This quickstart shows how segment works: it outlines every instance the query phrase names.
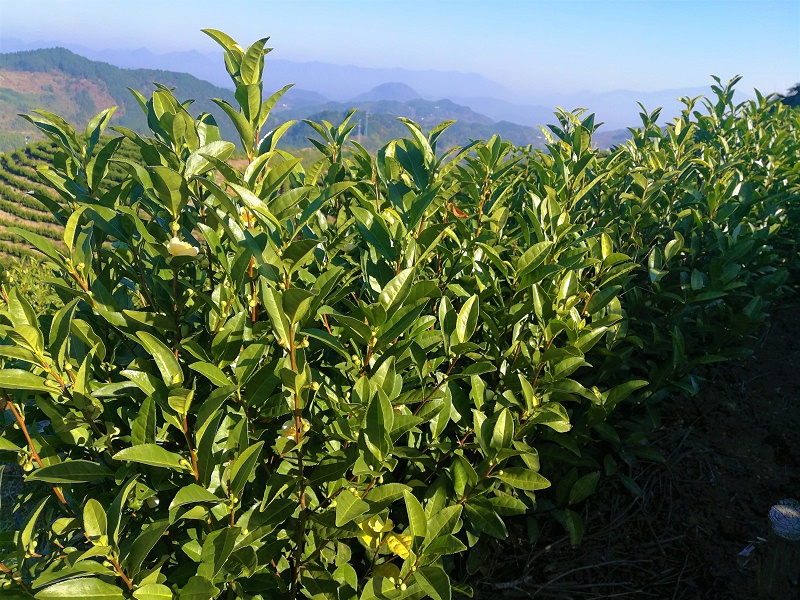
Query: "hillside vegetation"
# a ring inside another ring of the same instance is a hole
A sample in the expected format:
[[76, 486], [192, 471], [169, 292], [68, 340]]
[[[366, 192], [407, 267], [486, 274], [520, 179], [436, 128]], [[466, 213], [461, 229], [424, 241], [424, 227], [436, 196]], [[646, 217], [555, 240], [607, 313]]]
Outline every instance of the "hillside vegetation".
[[31, 51], [0, 54], [0, 127], [5, 133], [8, 144], [10, 133], [16, 133], [17, 146], [21, 134], [42, 136], [37, 130], [17, 117], [18, 113], [28, 112], [36, 108], [50, 110], [76, 122], [86, 122], [93, 115], [111, 106], [119, 106], [114, 118], [114, 124], [140, 132], [147, 131], [147, 119], [129, 88], [136, 90], [146, 96], [156, 89], [155, 82], [169, 88], [179, 88], [182, 99], [194, 99], [193, 112], [208, 112], [218, 117], [225, 135], [234, 135], [234, 129], [224, 118], [222, 111], [209, 99], [220, 98], [232, 103], [234, 93], [184, 73], [145, 69], [122, 69], [103, 62], [93, 61], [62, 48], [52, 48]]
[[[38, 169], [52, 167], [57, 146], [49, 140], [31, 143], [17, 150], [0, 155], [0, 263], [11, 263], [23, 258], [40, 259], [42, 255], [32, 250], [29, 244], [8, 230], [9, 227], [18, 227], [49, 239], [56, 247], [63, 248], [63, 236], [64, 224], [53, 215], [52, 208], [64, 200], [47, 185], [47, 180], [39, 174]], [[124, 177], [124, 170], [118, 165], [111, 165], [105, 186], [110, 186], [120, 182]], [[118, 152], [117, 158], [122, 159], [131, 157], [132, 147], [125, 145]]]

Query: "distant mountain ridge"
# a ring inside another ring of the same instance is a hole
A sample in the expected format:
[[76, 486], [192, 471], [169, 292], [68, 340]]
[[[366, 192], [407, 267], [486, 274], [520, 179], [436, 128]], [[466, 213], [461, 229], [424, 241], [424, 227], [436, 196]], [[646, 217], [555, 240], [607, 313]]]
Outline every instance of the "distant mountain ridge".
[[[0, 54], [0, 147], [4, 142], [3, 135], [17, 135], [10, 147], [20, 145], [24, 136], [37, 134], [32, 127], [15, 115], [38, 108], [53, 110], [79, 126], [99, 111], [112, 105], [120, 106], [112, 121], [112, 125], [121, 125], [138, 132], [146, 131], [146, 118], [128, 88], [136, 89], [147, 98], [155, 88], [153, 81], [174, 89], [179, 100], [192, 99], [191, 113], [209, 112], [214, 116], [226, 139], [237, 140], [237, 135], [229, 120], [209, 98], [222, 98], [235, 105], [232, 92], [185, 73], [148, 69], [124, 69], [80, 56], [64, 48], [52, 48]], [[375, 149], [393, 138], [407, 135], [405, 128], [395, 117], [403, 116], [416, 120], [427, 129], [445, 120], [458, 120], [443, 140], [443, 145], [455, 145], [501, 133], [516, 144], [541, 144], [542, 137], [538, 130], [511, 123], [495, 123], [493, 119], [446, 99], [433, 101], [420, 98], [414, 89], [401, 82], [378, 86], [358, 99], [336, 103], [315, 92], [293, 88], [276, 105], [266, 127], [273, 127], [290, 119], [339, 120], [353, 107], [363, 111], [355, 118], [364, 120], [363, 130], [359, 127], [360, 141], [370, 149]], [[281, 142], [287, 147], [307, 147], [310, 143], [304, 138], [312, 135], [311, 128], [299, 122]]]
[[[315, 93], [334, 101], [342, 102], [351, 100], [389, 82], [401, 83], [410, 87], [426, 100], [449, 99], [485, 115], [495, 121], [507, 121], [529, 126], [536, 126], [554, 122], [553, 113], [557, 105], [568, 110], [581, 107], [597, 114], [597, 121], [605, 123], [604, 131], [640, 125], [638, 102], [642, 102], [649, 111], [663, 106], [661, 121], [665, 122], [678, 114], [682, 107], [678, 100], [680, 96], [695, 96], [709, 93], [709, 86], [696, 86], [677, 89], [650, 91], [618, 90], [602, 92], [552, 92], [553, 82], [530, 82], [519, 86], [530, 88], [528, 92], [513, 90], [480, 74], [453, 71], [415, 70], [399, 68], [372, 68], [349, 65], [336, 65], [315, 61], [303, 62], [280, 59], [271, 54], [266, 57], [265, 83], [268, 88], [277, 89], [292, 81], [303, 94]], [[143, 67], [185, 72], [224, 88], [232, 88], [220, 54], [191, 51], [156, 54], [144, 48], [120, 50], [98, 50], [75, 45], [59, 43], [84, 56], [126, 68]], [[58, 44], [51, 41], [31, 43], [12, 38], [0, 38], [0, 51], [20, 50]], [[737, 97], [746, 98], [746, 94], [737, 91]], [[550, 91], [541, 89], [543, 85], [549, 87]]]
[[395, 100], [393, 101], [405, 102], [421, 98], [420, 94], [410, 86], [400, 82], [389, 82], [375, 87], [367, 92], [355, 96], [354, 101]]

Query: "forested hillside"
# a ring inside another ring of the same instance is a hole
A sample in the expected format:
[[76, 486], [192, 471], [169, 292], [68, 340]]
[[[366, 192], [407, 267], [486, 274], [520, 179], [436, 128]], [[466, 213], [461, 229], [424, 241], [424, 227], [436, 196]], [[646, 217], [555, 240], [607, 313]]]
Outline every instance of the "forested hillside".
[[62, 113], [64, 117], [79, 125], [86, 122], [90, 116], [112, 105], [120, 106], [113, 120], [114, 125], [123, 126], [141, 132], [147, 129], [146, 118], [130, 89], [136, 90], [148, 97], [156, 88], [155, 83], [175, 89], [182, 101], [193, 99], [192, 113], [208, 112], [216, 116], [225, 136], [236, 134], [220, 109], [209, 99], [220, 98], [232, 103], [234, 93], [184, 73], [144, 69], [122, 69], [109, 64], [90, 60], [62, 48], [52, 48], [22, 52], [0, 54], [0, 124], [8, 139], [11, 132], [16, 133], [17, 143], [21, 136], [34, 134], [35, 129], [16, 117], [18, 113], [40, 108]]

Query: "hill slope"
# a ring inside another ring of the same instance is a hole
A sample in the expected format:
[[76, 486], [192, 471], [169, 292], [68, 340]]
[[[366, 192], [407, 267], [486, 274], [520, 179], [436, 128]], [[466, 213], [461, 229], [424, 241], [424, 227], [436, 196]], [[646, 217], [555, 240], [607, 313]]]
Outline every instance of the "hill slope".
[[235, 132], [227, 119], [209, 98], [223, 98], [233, 103], [233, 93], [229, 90], [223, 89], [184, 73], [145, 69], [122, 69], [109, 64], [90, 60], [62, 48], [53, 48], [12, 53], [0, 54], [0, 133], [16, 134], [17, 146], [24, 135], [35, 135], [32, 127], [15, 115], [38, 108], [43, 108], [58, 113], [74, 124], [83, 125], [91, 115], [116, 104], [119, 108], [112, 122], [138, 131], [146, 130], [146, 118], [128, 88], [132, 88], [147, 96], [155, 89], [154, 81], [174, 89], [181, 100], [194, 98], [193, 113], [209, 112], [214, 115], [225, 136], [235, 139]]

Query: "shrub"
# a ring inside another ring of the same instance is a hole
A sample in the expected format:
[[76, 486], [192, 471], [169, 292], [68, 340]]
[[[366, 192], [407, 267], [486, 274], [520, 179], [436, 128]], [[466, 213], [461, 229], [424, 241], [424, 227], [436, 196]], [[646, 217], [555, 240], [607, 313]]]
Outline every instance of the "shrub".
[[[536, 438], [556, 439], [571, 430], [567, 401], [595, 421], [643, 382], [627, 382], [610, 390], [587, 389], [568, 376], [585, 365], [584, 352], [613, 337], [620, 317], [613, 308], [628, 257], [611, 252], [601, 233], [572, 223], [557, 201], [530, 202], [507, 176], [522, 157], [498, 138], [437, 156], [436, 143], [448, 122], [426, 134], [406, 120], [411, 138], [390, 143], [374, 160], [362, 151], [345, 161], [342, 148], [352, 125], [315, 124], [325, 158], [306, 171], [290, 156], [274, 147], [285, 126], [260, 138], [259, 130], [282, 91], [262, 101], [263, 39], [243, 52], [225, 35], [213, 30], [238, 89], [239, 109], [217, 100], [235, 123], [250, 164], [242, 174], [223, 162], [234, 150], [206, 115], [194, 120], [166, 88], [141, 101], [154, 135], [150, 139], [116, 128], [139, 148], [139, 160], [121, 161], [130, 177], [100, 197], [96, 195], [121, 138], [97, 143], [112, 111], [98, 114], [81, 137], [56, 116], [42, 111], [28, 118], [60, 146], [52, 170], [44, 174], [63, 198], [64, 254], [35, 233], [16, 230], [54, 262], [61, 274], [54, 283], [66, 302], [50, 320], [38, 317], [18, 290], [9, 291], [3, 355], [16, 366], [0, 371], [6, 402], [20, 429], [3, 440], [26, 458], [29, 515], [20, 536], [15, 572], [35, 575], [30, 585], [42, 598], [105, 595], [212, 597], [226, 588], [238, 597], [395, 595], [449, 597], [451, 585], [442, 567], [447, 556], [464, 551], [483, 535], [505, 537], [504, 516], [526, 512], [549, 481], [539, 472]], [[593, 475], [576, 486], [575, 495], [587, 495], [597, 478]], [[40, 550], [55, 545], [66, 549], [63, 555]]]
[[[40, 314], [16, 287], [4, 287], [0, 382], [6, 420], [0, 450], [16, 454], [27, 475], [18, 503], [25, 516], [18, 531], [0, 535], [7, 586], [40, 599], [97, 597], [105, 599], [316, 598], [450, 598], [454, 589], [469, 592], [447, 576], [454, 556], [468, 552], [467, 566], [487, 556], [486, 538], [505, 538], [507, 517], [546, 512], [561, 522], [577, 544], [584, 525], [572, 507], [592, 493], [602, 474], [616, 471], [615, 457], [648, 456], [639, 423], [612, 418], [627, 397], [646, 386], [649, 356], [640, 329], [631, 330], [623, 295], [636, 296], [633, 308], [675, 299], [675, 292], [657, 287], [664, 262], [640, 270], [673, 222], [651, 215], [646, 235], [622, 213], [600, 184], [638, 171], [623, 150], [603, 158], [590, 149], [595, 117], [561, 112], [548, 155], [528, 153], [496, 138], [439, 153], [436, 145], [450, 122], [426, 132], [407, 119], [408, 138], [392, 141], [373, 157], [356, 144], [346, 153], [351, 124], [313, 123], [321, 158], [308, 168], [276, 145], [290, 123], [262, 135], [260, 130], [286, 87], [264, 99], [262, 75], [266, 38], [244, 50], [222, 32], [206, 30], [223, 48], [239, 106], [215, 100], [235, 126], [249, 163], [242, 173], [225, 161], [234, 151], [208, 114], [194, 118], [168, 88], [138, 99], [153, 133], [148, 138], [116, 126], [117, 138], [101, 137], [113, 109], [97, 114], [81, 136], [58, 116], [40, 110], [26, 117], [58, 146], [52, 167], [40, 172], [62, 199], [50, 206], [64, 227], [63, 251], [36, 233], [15, 229], [51, 261], [61, 302], [53, 315]], [[128, 174], [119, 184], [107, 185], [112, 163]], [[681, 242], [668, 247], [669, 260], [689, 255]], [[125, 139], [137, 152], [116, 155]]]

